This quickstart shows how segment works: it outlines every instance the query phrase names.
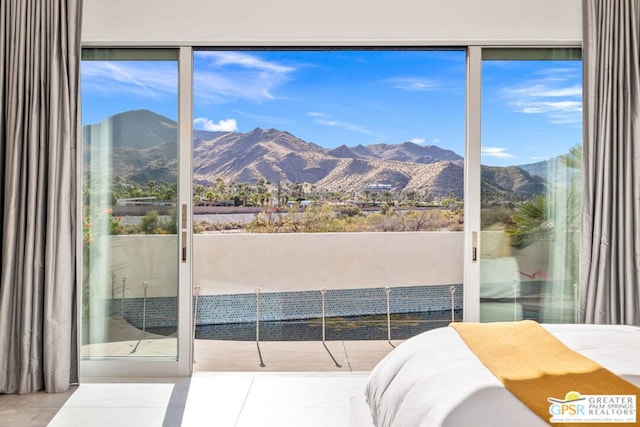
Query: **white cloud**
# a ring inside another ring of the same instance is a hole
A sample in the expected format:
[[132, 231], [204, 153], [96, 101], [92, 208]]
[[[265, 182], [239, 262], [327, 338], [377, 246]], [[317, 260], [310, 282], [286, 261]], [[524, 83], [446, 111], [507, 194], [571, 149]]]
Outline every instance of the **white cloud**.
[[123, 62], [99, 61], [84, 61], [81, 68], [83, 92], [86, 90], [112, 94], [127, 94], [158, 99], [165, 95], [176, 95], [178, 88], [178, 77], [176, 65], [170, 62], [159, 62], [134, 64]]
[[572, 79], [581, 78], [582, 74], [582, 70], [581, 67], [552, 67], [550, 68], [545, 68], [537, 71], [537, 74], [544, 76], [549, 80], [564, 81], [568, 79]]
[[234, 113], [241, 116], [249, 118], [252, 120], [258, 121], [264, 123], [268, 122], [274, 124], [287, 124], [292, 123], [292, 119], [285, 117], [273, 116], [257, 114], [240, 110], [233, 110]]
[[523, 97], [527, 98], [534, 97], [549, 97], [553, 98], [562, 97], [581, 97], [582, 93], [582, 88], [578, 85], [556, 88], [552, 88], [545, 84], [536, 84], [531, 86], [506, 90], [504, 95], [511, 97]]
[[423, 138], [413, 138], [409, 141], [415, 144], [421, 144], [425, 143], [425, 139]]
[[317, 112], [307, 112], [306, 115], [310, 117], [315, 117], [319, 118], [323, 117], [327, 117], [327, 115], [323, 113]]
[[321, 119], [317, 119], [314, 121], [318, 124], [332, 127], [336, 127], [344, 129], [349, 131], [363, 134], [368, 135], [375, 135], [373, 132], [359, 125], [347, 122], [340, 121], [334, 120]]
[[237, 123], [235, 119], [223, 119], [217, 122], [203, 117], [198, 118], [194, 119], [194, 125], [200, 126], [202, 130], [211, 131], [234, 132], [238, 130]]
[[514, 158], [516, 157], [512, 154], [506, 152], [507, 148], [503, 147], [484, 147], [481, 149], [482, 155], [490, 157], [502, 158], [503, 159]]
[[510, 103], [516, 112], [527, 114], [545, 114], [551, 123], [561, 125], [579, 125], [582, 121], [582, 102], [569, 100], [556, 101], [546, 100], [519, 100]]
[[529, 114], [550, 113], [582, 113], [582, 103], [577, 101], [563, 100], [565, 101], [535, 101], [520, 100], [510, 104], [516, 108], [516, 111]]
[[363, 134], [372, 136], [371, 135], [375, 136], [376, 134], [370, 130], [360, 125], [352, 123], [345, 121], [336, 120], [332, 119], [330, 115], [325, 113], [317, 112], [307, 112], [306, 115], [313, 118], [315, 123], [320, 125], [341, 128], [349, 131]]
[[416, 77], [404, 77], [400, 78], [393, 78], [386, 81], [393, 87], [397, 89], [407, 90], [414, 91], [429, 91], [434, 89], [438, 86], [434, 82], [428, 79]]
[[296, 68], [264, 60], [255, 55], [238, 52], [210, 51], [210, 52], [197, 52], [194, 76], [194, 95], [203, 102], [222, 103], [228, 100], [244, 99], [256, 102], [262, 102], [275, 99], [274, 91], [289, 78]]
[[203, 51], [198, 54], [199, 57], [210, 59], [218, 66], [235, 65], [250, 69], [254, 69], [276, 73], [287, 73], [293, 71], [294, 68], [263, 60], [254, 55], [240, 52], [222, 51]]
[[556, 70], [547, 70], [541, 78], [534, 79], [521, 86], [502, 89], [501, 95], [509, 100], [509, 104], [515, 112], [526, 114], [533, 114], [544, 115], [550, 123], [561, 125], [580, 125], [582, 121], [582, 87], [574, 82], [580, 77], [573, 76], [566, 70], [554, 69]]

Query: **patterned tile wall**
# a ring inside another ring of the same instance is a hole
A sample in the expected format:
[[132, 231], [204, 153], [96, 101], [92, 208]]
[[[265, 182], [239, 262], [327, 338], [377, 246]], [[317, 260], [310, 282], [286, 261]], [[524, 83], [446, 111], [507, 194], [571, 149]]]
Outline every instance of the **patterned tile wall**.
[[123, 315], [126, 321], [136, 327], [141, 329], [144, 323], [145, 327], [151, 328], [156, 327], [175, 327], [177, 324], [177, 297], [150, 297], [145, 299], [141, 298], [125, 298], [123, 304], [121, 299], [117, 298], [113, 300], [110, 306], [111, 316], [116, 317]]
[[[259, 310], [260, 320], [284, 320], [317, 318], [321, 316], [323, 293], [319, 291], [259, 293]], [[374, 314], [383, 314], [387, 312], [387, 293], [385, 288], [366, 288], [362, 289], [327, 289], [324, 294], [325, 317], [352, 316]], [[198, 297], [197, 324], [238, 323], [256, 321], [256, 294], [242, 294], [240, 295], [207, 295]], [[439, 285], [437, 286], [417, 286], [389, 288], [389, 306], [391, 313], [403, 313], [451, 310], [451, 297], [450, 285]], [[456, 310], [462, 309], [463, 294], [461, 284], [454, 286], [454, 305]]]
[[[353, 316], [375, 314], [385, 314], [387, 310], [387, 290], [383, 288], [365, 288], [363, 289], [327, 289], [323, 294], [321, 290], [315, 291], [259, 293], [259, 315], [261, 321], [278, 320], [307, 319], [321, 317], [323, 296], [325, 317]], [[204, 295], [198, 296], [196, 325], [253, 322], [256, 318], [256, 293], [246, 294]], [[123, 311], [122, 299], [113, 299], [111, 306], [111, 315], [118, 318], [123, 312], [125, 320], [137, 327], [142, 327], [143, 315], [145, 324], [148, 328], [175, 326], [177, 317], [177, 302], [175, 297], [155, 298], [125, 298]], [[452, 304], [451, 285], [392, 287], [388, 291], [389, 301], [389, 309], [391, 313], [402, 313], [444, 311], [450, 311]], [[453, 302], [456, 311], [462, 310], [463, 301], [463, 286], [454, 284]]]

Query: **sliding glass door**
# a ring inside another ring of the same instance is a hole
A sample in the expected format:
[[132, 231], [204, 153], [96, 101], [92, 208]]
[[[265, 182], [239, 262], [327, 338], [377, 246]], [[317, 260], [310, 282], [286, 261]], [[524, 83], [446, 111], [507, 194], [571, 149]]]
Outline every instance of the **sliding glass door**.
[[[192, 338], [211, 324], [228, 323], [240, 314], [243, 321], [318, 317], [325, 297], [328, 311], [348, 300], [358, 306], [333, 312], [333, 316], [383, 315], [382, 339], [397, 338], [402, 321], [389, 316], [410, 313], [409, 323], [428, 328], [436, 324], [415, 314], [442, 312], [444, 325], [452, 319], [491, 321], [530, 318], [546, 322], [574, 321], [577, 301], [581, 135], [581, 66], [578, 50], [468, 48], [465, 78], [464, 51], [388, 50], [335, 51], [256, 50], [199, 50], [185, 49], [85, 49], [82, 64], [83, 145], [82, 172], [82, 341], [83, 375], [142, 373], [189, 374]], [[192, 330], [191, 259], [192, 229], [200, 257], [193, 271], [201, 302]], [[308, 314], [302, 304], [289, 314], [280, 301], [291, 292], [310, 301]], [[228, 316], [219, 320], [220, 306], [230, 308]], [[431, 305], [417, 307], [422, 298]], [[376, 60], [376, 67], [361, 65]], [[272, 313], [265, 309], [274, 300]]]
[[580, 51], [576, 49], [482, 49], [482, 123], [479, 255], [480, 263], [480, 321], [496, 321], [530, 319], [549, 323], [572, 322], [576, 319], [579, 248], [582, 117], [582, 89]]
[[[186, 228], [187, 214], [180, 209], [179, 103], [179, 50], [85, 49], [83, 53], [82, 72], [83, 151], [82, 168], [82, 326], [81, 356], [83, 361], [83, 375], [122, 374], [127, 373], [126, 362], [144, 362], [132, 364], [134, 372], [142, 372], [150, 366], [178, 366], [181, 320], [179, 316], [181, 269], [186, 269]], [[91, 361], [114, 362], [108, 370], [104, 364], [91, 369]]]

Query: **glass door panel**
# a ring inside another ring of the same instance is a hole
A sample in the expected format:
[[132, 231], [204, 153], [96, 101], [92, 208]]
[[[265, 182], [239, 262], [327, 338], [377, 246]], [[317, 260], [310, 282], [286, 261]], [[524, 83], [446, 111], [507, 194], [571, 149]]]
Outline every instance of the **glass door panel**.
[[574, 321], [576, 313], [579, 254], [579, 247], [582, 116], [582, 86], [579, 50], [543, 49], [492, 49], [483, 51], [482, 74], [481, 221], [480, 244], [480, 321], [504, 321], [530, 319], [549, 323]]
[[178, 52], [174, 50], [84, 49], [82, 64], [83, 164], [82, 222], [83, 226], [82, 338], [81, 355], [85, 360], [126, 358], [131, 359], [177, 360], [179, 242], [177, 233], [178, 157]]

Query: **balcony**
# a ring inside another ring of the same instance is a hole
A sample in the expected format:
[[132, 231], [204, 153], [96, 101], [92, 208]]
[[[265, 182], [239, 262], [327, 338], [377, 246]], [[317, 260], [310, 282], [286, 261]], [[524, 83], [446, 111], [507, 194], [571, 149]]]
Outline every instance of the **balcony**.
[[[421, 232], [417, 233], [324, 233], [268, 234], [228, 233], [193, 235], [193, 273], [195, 325], [195, 370], [368, 370], [395, 345], [412, 335], [462, 318], [462, 233]], [[132, 235], [108, 237], [109, 268], [102, 269], [101, 279], [92, 278], [93, 289], [86, 289], [90, 310], [86, 317], [83, 352], [84, 357], [143, 357], [175, 354], [177, 307], [175, 278], [177, 274], [175, 235]]]

